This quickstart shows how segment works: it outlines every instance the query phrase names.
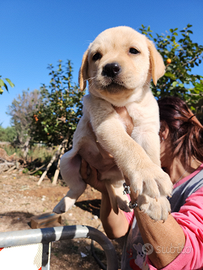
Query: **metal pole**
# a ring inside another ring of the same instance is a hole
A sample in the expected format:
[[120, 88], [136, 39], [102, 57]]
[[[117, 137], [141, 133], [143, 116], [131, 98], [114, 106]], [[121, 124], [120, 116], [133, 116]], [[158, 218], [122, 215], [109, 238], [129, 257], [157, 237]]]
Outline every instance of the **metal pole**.
[[104, 250], [107, 260], [107, 270], [118, 270], [117, 256], [113, 245], [107, 237], [101, 232], [93, 227], [80, 225], [76, 225], [72, 226], [57, 227], [38, 229], [17, 231], [5, 232], [0, 232], [0, 248], [31, 244], [41, 243], [46, 244], [50, 242], [78, 238], [89, 238], [99, 243]]
[[51, 241], [49, 244], [45, 243], [44, 245], [43, 243], [42, 258], [42, 270], [50, 270], [50, 263], [51, 247]]

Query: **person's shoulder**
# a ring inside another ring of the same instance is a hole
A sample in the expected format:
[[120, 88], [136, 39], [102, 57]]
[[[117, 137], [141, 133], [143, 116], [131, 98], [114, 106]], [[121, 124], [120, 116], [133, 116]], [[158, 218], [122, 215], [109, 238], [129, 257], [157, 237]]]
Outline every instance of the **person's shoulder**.
[[[202, 199], [203, 191], [203, 186], [200, 187], [187, 198], [186, 200], [189, 199], [196, 197], [202, 196], [201, 197], [200, 199]], [[203, 199], [202, 202], [203, 204]]]

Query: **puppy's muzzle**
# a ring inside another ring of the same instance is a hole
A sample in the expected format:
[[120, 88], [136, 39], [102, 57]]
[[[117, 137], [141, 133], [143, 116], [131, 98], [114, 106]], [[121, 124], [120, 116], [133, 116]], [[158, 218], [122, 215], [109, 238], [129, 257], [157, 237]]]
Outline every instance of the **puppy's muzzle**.
[[112, 78], [116, 77], [120, 72], [121, 70], [121, 68], [119, 64], [115, 62], [116, 63], [109, 63], [104, 66], [102, 72], [102, 76], [104, 76]]

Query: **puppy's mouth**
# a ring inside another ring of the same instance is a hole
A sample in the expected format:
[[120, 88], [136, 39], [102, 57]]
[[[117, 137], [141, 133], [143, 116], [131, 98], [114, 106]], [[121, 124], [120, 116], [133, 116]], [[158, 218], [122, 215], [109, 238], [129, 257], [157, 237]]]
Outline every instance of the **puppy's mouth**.
[[101, 90], [106, 91], [112, 94], [116, 93], [114, 94], [116, 94], [121, 91], [126, 90], [126, 87], [125, 87], [123, 82], [116, 82], [112, 80], [111, 82], [105, 85], [103, 85], [101, 86]]

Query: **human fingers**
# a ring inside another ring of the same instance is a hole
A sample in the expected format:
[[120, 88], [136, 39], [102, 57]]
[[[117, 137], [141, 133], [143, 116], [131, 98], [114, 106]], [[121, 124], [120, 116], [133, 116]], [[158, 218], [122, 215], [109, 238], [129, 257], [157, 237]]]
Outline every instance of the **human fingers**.
[[89, 165], [88, 171], [87, 178], [85, 179], [88, 184], [94, 187], [95, 187], [95, 183], [98, 181], [98, 171], [93, 167]]
[[88, 178], [84, 181], [95, 189], [102, 193], [107, 193], [106, 187], [104, 181], [100, 180], [100, 176], [99, 173], [94, 167], [90, 166], [89, 169], [90, 169], [90, 173], [88, 173]]

